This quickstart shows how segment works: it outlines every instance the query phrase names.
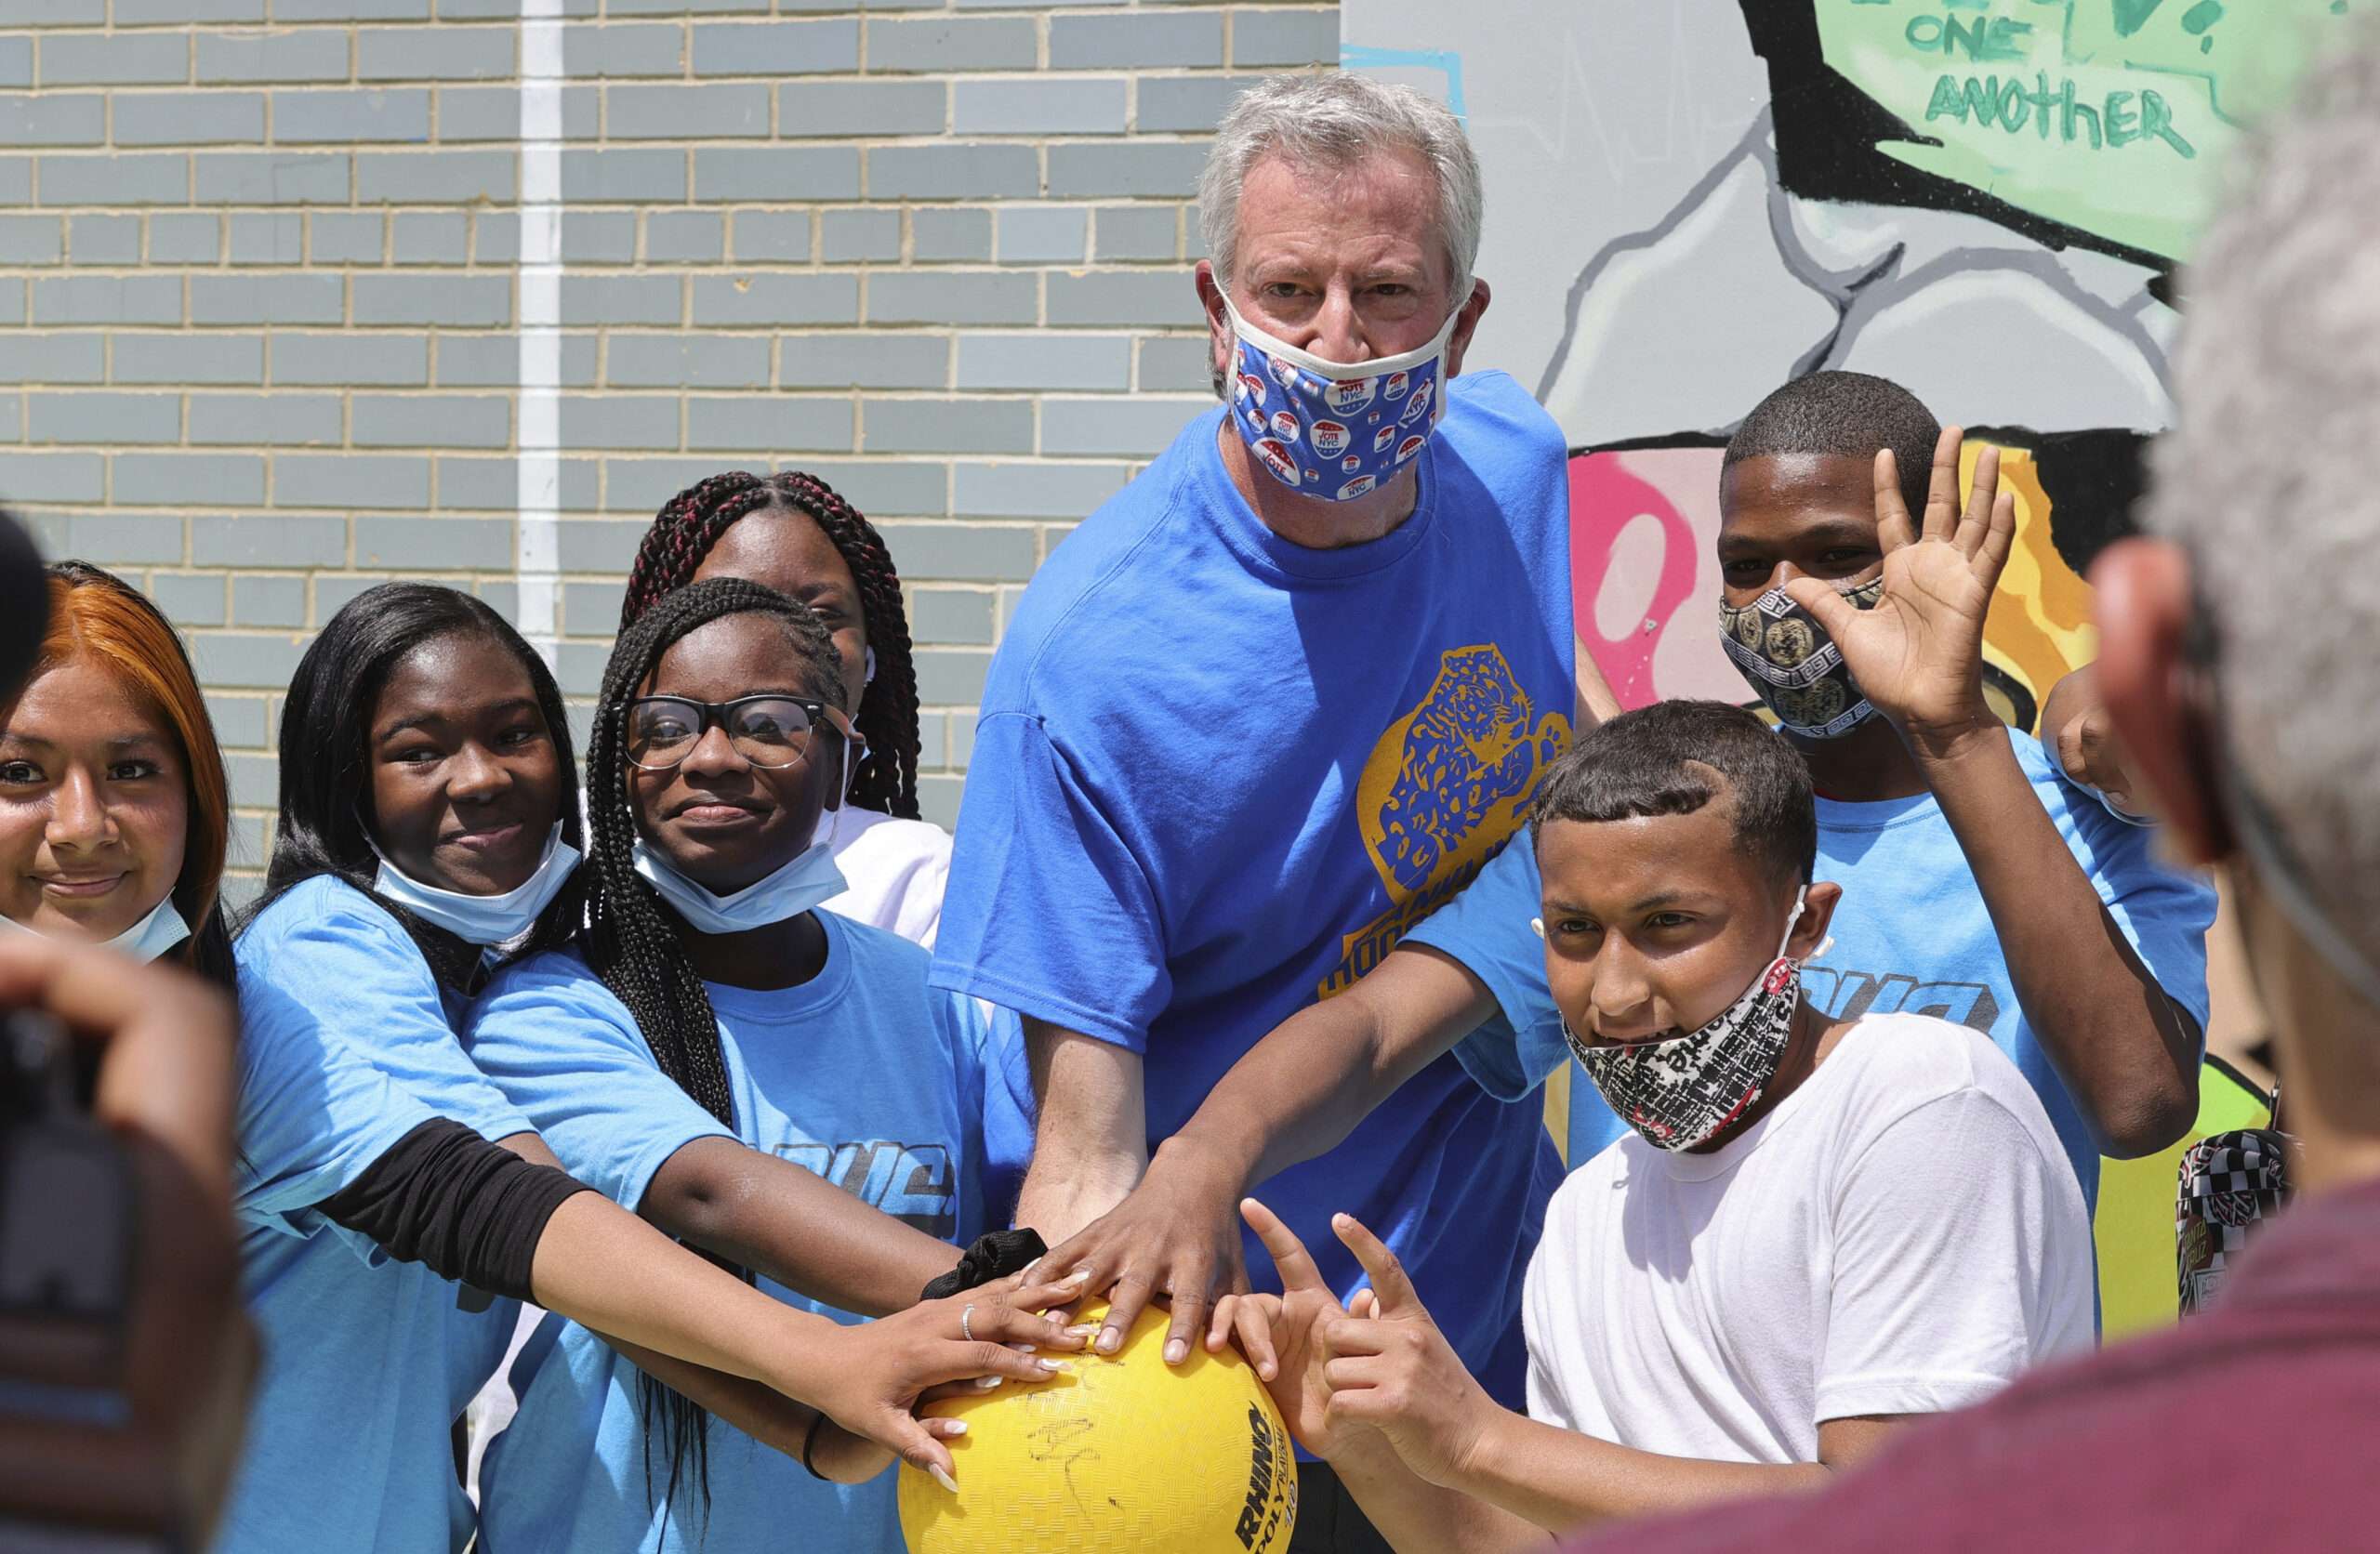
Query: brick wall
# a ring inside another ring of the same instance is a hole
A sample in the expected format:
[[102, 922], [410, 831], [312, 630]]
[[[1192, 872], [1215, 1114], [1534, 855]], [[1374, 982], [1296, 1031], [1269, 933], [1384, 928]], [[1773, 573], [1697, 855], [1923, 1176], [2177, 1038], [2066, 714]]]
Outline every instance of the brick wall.
[[1208, 401], [1188, 262], [1201, 252], [1188, 194], [1214, 118], [1254, 75], [1336, 59], [1336, 7], [1306, 4], [845, 5], [750, 0], [0, 0], [0, 494], [33, 520], [47, 551], [108, 564], [145, 585], [188, 633], [233, 769], [236, 866], [261, 863], [273, 794], [278, 694], [313, 627], [370, 582], [417, 575], [469, 587], [551, 642], [566, 691], [595, 690], [633, 543], [660, 500], [710, 470], [791, 465], [820, 473], [884, 526], [907, 584], [922, 697], [928, 812], [954, 814], [983, 670], [1009, 610], [1048, 549]]

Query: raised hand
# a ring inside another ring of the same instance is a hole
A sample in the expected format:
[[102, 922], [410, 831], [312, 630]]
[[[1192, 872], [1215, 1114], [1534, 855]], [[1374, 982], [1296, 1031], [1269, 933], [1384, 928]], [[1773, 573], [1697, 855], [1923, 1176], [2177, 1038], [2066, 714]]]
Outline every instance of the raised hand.
[[1970, 497], [1963, 512], [1957, 500], [1962, 429], [1948, 426], [1937, 445], [1922, 530], [1914, 529], [1900, 493], [1896, 461], [1889, 450], [1880, 451], [1875, 461], [1874, 499], [1884, 564], [1882, 598], [1872, 609], [1858, 610], [1825, 581], [1797, 576], [1782, 585], [1789, 596], [1809, 612], [1834, 639], [1862, 693], [1910, 741], [1940, 742], [1997, 723], [1984, 698], [1981, 675], [1983, 633], [1990, 599], [2012, 545], [2015, 526], [2014, 493], [1999, 489], [1999, 450], [1986, 446], [1977, 458]]
[[1321, 1371], [1329, 1394], [1326, 1412], [1332, 1429], [1364, 1425], [1379, 1430], [1410, 1471], [1433, 1484], [1455, 1486], [1501, 1409], [1473, 1377], [1423, 1306], [1395, 1255], [1360, 1222], [1343, 1214], [1334, 1217], [1333, 1229], [1368, 1271], [1375, 1304], [1370, 1318], [1350, 1316], [1320, 1324], [1319, 1339], [1328, 1355]]
[[1138, 1186], [1114, 1209], [1044, 1256], [1040, 1267], [1057, 1273], [1087, 1275], [1078, 1294], [1085, 1297], [1107, 1295], [1110, 1305], [1095, 1347], [1102, 1352], [1114, 1352], [1153, 1297], [1168, 1298], [1171, 1319], [1163, 1352], [1169, 1364], [1183, 1362], [1202, 1332], [1209, 1350], [1220, 1350], [1232, 1330], [1231, 1297], [1248, 1290], [1238, 1228], [1232, 1211], [1240, 1188], [1181, 1155], [1160, 1149]]

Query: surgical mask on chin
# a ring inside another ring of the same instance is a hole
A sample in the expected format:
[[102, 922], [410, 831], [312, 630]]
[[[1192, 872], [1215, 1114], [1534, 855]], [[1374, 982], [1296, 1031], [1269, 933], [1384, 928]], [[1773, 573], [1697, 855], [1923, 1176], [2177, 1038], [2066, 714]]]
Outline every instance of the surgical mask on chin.
[[556, 822], [535, 873], [518, 888], [497, 895], [470, 895], [428, 885], [403, 872], [383, 855], [374, 881], [374, 893], [472, 944], [492, 947], [510, 942], [530, 928], [564, 886], [580, 861], [580, 852], [562, 840], [562, 824]]
[[[104, 946], [141, 962], [151, 962], [190, 939], [192, 931], [175, 905], [170, 893], [135, 925], [104, 942]], [[9, 918], [0, 917], [0, 927], [38, 937], [52, 937]]]
[[1799, 994], [1799, 963], [1784, 954], [1807, 893], [1799, 890], [1775, 958], [1745, 992], [1721, 1014], [1692, 1033], [1661, 1041], [1589, 1046], [1564, 1023], [1563, 1032], [1577, 1058], [1613, 1111], [1651, 1144], [1670, 1152], [1694, 1149], [1718, 1136], [1757, 1103], [1771, 1083], [1790, 1042]]
[[1330, 362], [1280, 340], [1245, 322], [1225, 292], [1222, 298], [1235, 335], [1234, 383], [1228, 416], [1258, 465], [1289, 489], [1323, 500], [1348, 501], [1365, 496], [1394, 477], [1423, 448], [1444, 411], [1443, 356], [1461, 310], [1452, 310], [1431, 341], [1410, 352], [1353, 364]]
[[[1839, 647], [1817, 619], [1780, 588], [1772, 588], [1746, 606], [1721, 605], [1722, 646], [1741, 674], [1787, 731], [1814, 739], [1840, 738], [1874, 716], [1876, 711], [1851, 676]], [[1882, 574], [1869, 583], [1839, 591], [1858, 610], [1873, 609], [1883, 595]]]
[[730, 895], [718, 895], [681, 873], [641, 836], [632, 845], [633, 868], [690, 927], [709, 935], [738, 933], [790, 919], [843, 892], [848, 887], [828, 846], [817, 840], [764, 878]]

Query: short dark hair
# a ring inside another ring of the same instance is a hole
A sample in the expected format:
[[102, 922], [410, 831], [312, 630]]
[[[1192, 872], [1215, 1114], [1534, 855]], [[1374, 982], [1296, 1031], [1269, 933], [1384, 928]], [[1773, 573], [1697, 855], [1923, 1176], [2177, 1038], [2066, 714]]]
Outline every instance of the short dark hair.
[[1895, 454], [1903, 498], [1913, 520], [1922, 520], [1935, 447], [1942, 430], [1937, 419], [1911, 391], [1885, 378], [1854, 372], [1822, 371], [1793, 379], [1767, 396], [1748, 415], [1732, 436], [1723, 455], [1722, 473], [1749, 458], [1792, 454], [1836, 455], [1871, 461], [1878, 450], [1889, 448]]
[[1715, 701], [1673, 700], [1622, 714], [1588, 731], [1550, 768], [1535, 802], [1531, 836], [1540, 839], [1545, 825], [1557, 822], [1604, 823], [1632, 818], [1694, 813], [1725, 793], [1734, 798], [1733, 824], [1738, 847], [1766, 866], [1805, 884], [1813, 877], [1817, 839], [1815, 802], [1808, 767], [1792, 744], [1744, 708]]

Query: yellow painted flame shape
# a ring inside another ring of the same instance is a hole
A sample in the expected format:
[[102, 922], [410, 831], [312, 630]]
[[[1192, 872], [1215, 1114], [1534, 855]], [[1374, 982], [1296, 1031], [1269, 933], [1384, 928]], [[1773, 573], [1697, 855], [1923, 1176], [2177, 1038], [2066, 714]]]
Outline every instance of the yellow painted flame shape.
[[[2036, 713], [2059, 678], [2096, 657], [2096, 631], [2091, 623], [2092, 593], [2088, 584], [2065, 562], [2051, 539], [2051, 502], [2042, 484], [2034, 454], [2025, 448], [2001, 445], [2001, 484], [2016, 494], [2016, 530], [2010, 557], [1999, 581], [1986, 624], [1984, 652], [1986, 661], [2030, 691]], [[1969, 441], [1961, 452], [1962, 494], [1970, 492], [1976, 462], [1986, 443]], [[1992, 694], [1995, 711], [2015, 723], [2016, 710], [2002, 695]]]

